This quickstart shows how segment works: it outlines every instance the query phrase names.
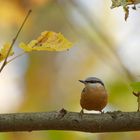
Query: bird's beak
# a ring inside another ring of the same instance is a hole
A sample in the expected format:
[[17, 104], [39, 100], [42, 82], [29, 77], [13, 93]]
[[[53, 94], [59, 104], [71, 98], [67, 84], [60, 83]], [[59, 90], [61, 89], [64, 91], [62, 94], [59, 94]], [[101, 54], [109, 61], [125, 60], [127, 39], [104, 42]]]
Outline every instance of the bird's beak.
[[80, 80], [78, 81], [84, 84], [87, 83], [83, 80]]

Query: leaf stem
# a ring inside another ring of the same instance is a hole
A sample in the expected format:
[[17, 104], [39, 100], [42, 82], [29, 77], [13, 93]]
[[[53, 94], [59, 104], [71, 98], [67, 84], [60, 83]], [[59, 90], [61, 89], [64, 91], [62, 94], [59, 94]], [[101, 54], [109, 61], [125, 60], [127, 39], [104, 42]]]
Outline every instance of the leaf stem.
[[17, 58], [25, 54], [27, 52], [23, 52], [21, 53], [7, 61], [6, 65], [7, 64], [11, 62]]
[[29, 16], [32, 11], [31, 9], [30, 9], [27, 14], [24, 20], [21, 25], [21, 26], [18, 31], [16, 35], [12, 41], [11, 45], [8, 51], [5, 59], [0, 69], [0, 74], [7, 63], [7, 60], [11, 50], [17, 39], [17, 38], [19, 35], [23, 27]]

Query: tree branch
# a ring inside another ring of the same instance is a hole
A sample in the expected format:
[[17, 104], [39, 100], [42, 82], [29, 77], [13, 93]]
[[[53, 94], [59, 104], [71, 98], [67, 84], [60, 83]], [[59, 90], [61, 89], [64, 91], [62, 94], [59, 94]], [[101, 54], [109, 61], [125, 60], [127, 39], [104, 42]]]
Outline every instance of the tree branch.
[[67, 112], [66, 110], [62, 109], [62, 110], [58, 112], [56, 111], [50, 112], [46, 112], [26, 113], [21, 113], [5, 114], [1, 114], [0, 117], [0, 132], [21, 131], [45, 130], [71, 130], [75, 131], [92, 132], [113, 132], [134, 131], [139, 131], [140, 129], [140, 112], [113, 112], [101, 114], [84, 114], [81, 119], [79, 113], [73, 112]]
[[134, 0], [135, 4], [139, 4], [140, 2], [140, 0]]

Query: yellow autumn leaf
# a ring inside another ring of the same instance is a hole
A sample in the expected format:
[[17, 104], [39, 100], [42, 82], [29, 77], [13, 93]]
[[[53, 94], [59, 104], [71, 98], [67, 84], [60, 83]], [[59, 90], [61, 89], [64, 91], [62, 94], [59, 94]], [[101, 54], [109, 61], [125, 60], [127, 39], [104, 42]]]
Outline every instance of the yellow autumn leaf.
[[[4, 60], [6, 57], [10, 47], [10, 43], [5, 43], [7, 44], [4, 44], [0, 51], [0, 62]], [[11, 50], [9, 56], [12, 56], [14, 54], [13, 50]]]
[[70, 49], [72, 47], [72, 43], [65, 38], [61, 33], [57, 33], [48, 31], [43, 31], [45, 32], [42, 32], [40, 36], [35, 40], [33, 40], [27, 44], [23, 43], [20, 43], [19, 47], [23, 49], [23, 50], [27, 52], [32, 51], [64, 51]]

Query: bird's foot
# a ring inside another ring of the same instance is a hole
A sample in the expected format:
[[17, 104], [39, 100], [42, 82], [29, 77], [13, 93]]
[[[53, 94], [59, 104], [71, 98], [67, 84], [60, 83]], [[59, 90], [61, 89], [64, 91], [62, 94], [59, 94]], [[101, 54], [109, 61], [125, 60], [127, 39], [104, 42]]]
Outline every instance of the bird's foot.
[[83, 113], [84, 115], [84, 110], [82, 108], [79, 114], [79, 115], [82, 120]]
[[100, 113], [103, 114], [104, 114], [104, 111], [101, 110]]

